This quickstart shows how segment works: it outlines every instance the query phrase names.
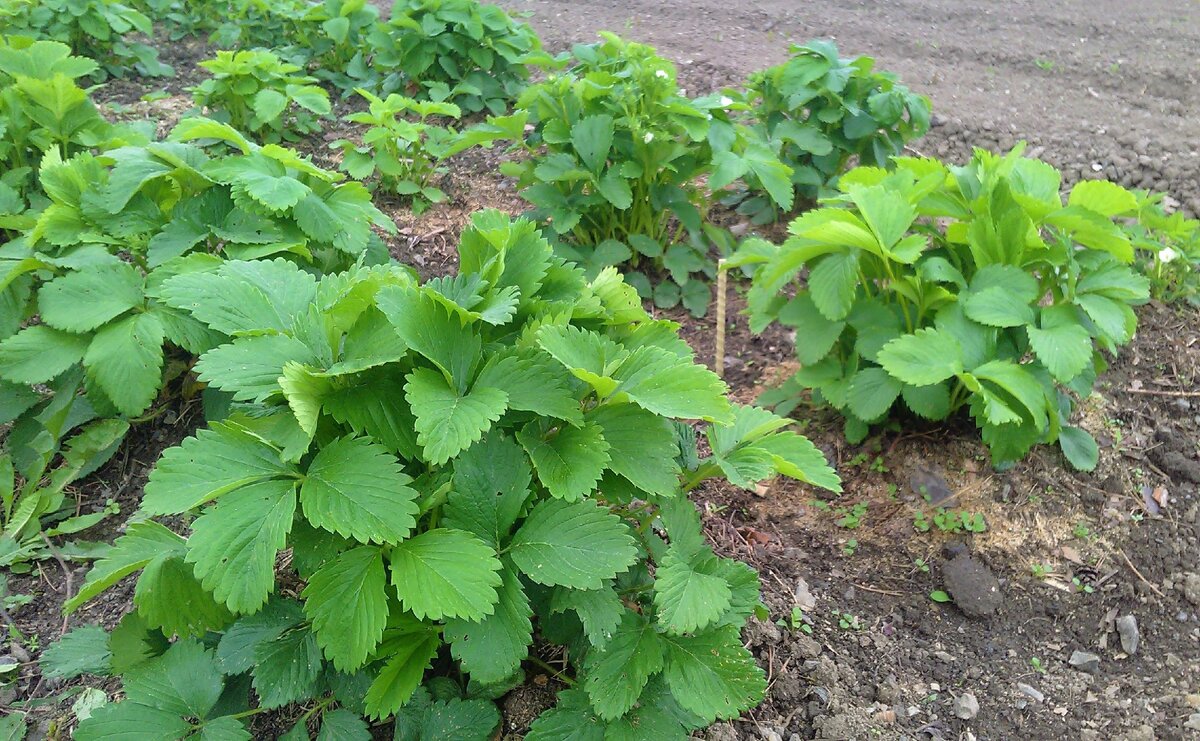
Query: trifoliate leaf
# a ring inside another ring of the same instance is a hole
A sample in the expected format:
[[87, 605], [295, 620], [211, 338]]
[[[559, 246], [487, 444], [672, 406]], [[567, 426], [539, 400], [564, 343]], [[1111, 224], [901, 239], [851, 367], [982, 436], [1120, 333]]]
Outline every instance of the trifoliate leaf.
[[280, 461], [280, 452], [257, 437], [231, 425], [215, 423], [206, 430], [201, 430], [178, 446], [164, 452], [145, 487], [142, 509], [151, 514], [177, 514], [186, 512], [212, 499], [249, 484], [273, 478], [294, 475], [294, 470]]
[[457, 388], [464, 389], [479, 360], [482, 341], [472, 325], [465, 325], [443, 304], [429, 294], [432, 290], [406, 286], [387, 286], [379, 291], [376, 298], [378, 308], [387, 316], [406, 345], [427, 359], [453, 380]]
[[317, 361], [312, 351], [302, 342], [286, 335], [278, 334], [238, 338], [231, 343], [222, 345], [203, 354], [195, 366], [199, 379], [213, 387], [232, 392], [234, 401], [261, 401], [280, 390], [279, 379], [287, 363], [313, 364]]
[[1092, 337], [1084, 327], [1076, 323], [1064, 323], [1056, 326], [1037, 328], [1031, 325], [1026, 327], [1031, 349], [1054, 378], [1063, 383], [1067, 383], [1091, 364], [1093, 355]]
[[313, 303], [316, 291], [316, 278], [284, 259], [248, 261], [232, 261], [224, 263], [216, 273], [190, 273], [172, 277], [163, 284], [160, 295], [168, 305], [188, 312], [211, 328], [228, 335], [275, 330], [283, 333], [291, 329], [294, 317], [308, 310]]
[[582, 415], [579, 402], [566, 383], [570, 378], [555, 361], [542, 353], [531, 355], [498, 354], [491, 357], [476, 379], [476, 386], [496, 388], [508, 394], [508, 407], [515, 410], [528, 411], [541, 415], [566, 420], [576, 425], [582, 424]]
[[32, 384], [48, 382], [58, 377], [81, 360], [91, 340], [91, 336], [70, 334], [42, 325], [32, 325], [0, 342], [0, 376], [12, 384]]
[[682, 419], [703, 419], [711, 422], [726, 423], [732, 420], [732, 412], [726, 397], [727, 388], [722, 380], [707, 368], [656, 347], [641, 347], [631, 354], [611, 376], [619, 382], [617, 391], [645, 409], [661, 416]]
[[553, 496], [570, 501], [578, 501], [593, 491], [605, 468], [610, 463], [608, 443], [603, 438], [601, 428], [593, 423], [574, 428], [563, 424], [553, 428], [544, 420], [535, 420], [518, 431], [517, 437], [532, 461], [542, 483]]
[[533, 722], [529, 732], [525, 737], [526, 741], [605, 741], [605, 732], [608, 725], [596, 716], [584, 691], [579, 689], [570, 689], [559, 692], [556, 706], [544, 712]]
[[182, 557], [185, 551], [185, 540], [158, 523], [147, 521], [130, 524], [125, 535], [118, 538], [104, 556], [94, 564], [78, 593], [64, 604], [64, 611], [69, 614], [86, 602], [118, 582], [123, 578], [143, 568], [153, 560], [174, 557]]
[[902, 384], [885, 370], [878, 367], [868, 367], [860, 370], [851, 378], [847, 393], [847, 405], [854, 414], [865, 421], [875, 420], [885, 415], [901, 392]]
[[301, 623], [305, 618], [300, 604], [292, 600], [273, 599], [258, 613], [240, 618], [225, 630], [216, 648], [216, 658], [218, 666], [225, 675], [235, 675], [249, 671], [254, 665], [256, 648], [259, 644], [276, 639], [285, 630]]
[[187, 738], [191, 730], [191, 723], [173, 712], [128, 701], [106, 704], [94, 710], [88, 718], [80, 722], [73, 737], [79, 741], [160, 741], [164, 739], [174, 739]]
[[233, 616], [223, 603], [216, 601], [211, 593], [202, 586], [195, 576], [193, 568], [181, 556], [153, 560], [147, 564], [135, 587], [133, 603], [148, 625], [158, 629], [167, 635], [173, 635], [202, 637], [211, 631], [221, 630], [233, 621]]
[[123, 261], [68, 273], [45, 284], [38, 292], [38, 309], [43, 322], [54, 328], [75, 333], [88, 332], [109, 322], [127, 311], [144, 304], [143, 281], [136, 268]]
[[417, 493], [407, 485], [413, 481], [382, 447], [364, 438], [343, 437], [326, 444], [311, 462], [300, 492], [300, 498], [305, 516], [312, 524], [362, 542], [395, 543], [405, 539], [416, 524], [417, 506]]
[[619, 628], [603, 649], [589, 652], [585, 660], [585, 673], [584, 688], [597, 714], [602, 718], [609, 720], [619, 717], [629, 711], [637, 701], [650, 677], [662, 670], [664, 663], [664, 643], [646, 618], [630, 611], [625, 611]]
[[326, 712], [321, 717], [321, 725], [316, 741], [369, 741], [371, 737], [370, 729], [365, 721], [357, 714], [343, 708]]
[[204, 587], [234, 612], [254, 613], [263, 605], [273, 588], [276, 554], [285, 547], [296, 509], [295, 481], [276, 480], [254, 483], [227, 494], [193, 522], [187, 557]]
[[391, 554], [392, 580], [402, 604], [420, 619], [438, 620], [449, 617], [457, 617], [476, 622], [493, 613], [498, 599], [497, 590], [502, 581], [499, 573], [501, 566], [494, 550], [470, 533], [451, 529], [434, 529], [396, 545]]
[[499, 598], [493, 613], [477, 623], [457, 619], [447, 620], [442, 639], [450, 643], [451, 653], [473, 680], [485, 684], [497, 683], [514, 674], [528, 654], [532, 636], [532, 625], [530, 621], [533, 612], [517, 571], [510, 566], [501, 570], [502, 584], [497, 592]]
[[222, 691], [223, 681], [212, 654], [195, 640], [179, 640], [162, 656], [152, 659], [130, 669], [123, 678], [124, 690], [128, 700], [174, 713], [180, 716], [204, 718], [216, 703]]
[[665, 626], [667, 633], [680, 634], [693, 632], [712, 624], [730, 608], [732, 592], [729, 585], [716, 570], [717, 560], [707, 549], [695, 554], [681, 553], [677, 547], [670, 547], [660, 562], [655, 575], [654, 602], [658, 612], [658, 620]]
[[39, 659], [39, 664], [44, 675], [64, 679], [69, 679], [85, 674], [105, 675], [111, 672], [111, 653], [108, 646], [108, 634], [101, 626], [89, 625], [73, 629], [43, 651]]
[[164, 328], [157, 316], [151, 313], [142, 313], [126, 317], [104, 327], [96, 333], [83, 359], [89, 378], [98, 385], [121, 413], [132, 416], [142, 413], [158, 395], [162, 380]]
[[292, 627], [284, 630], [276, 637], [258, 643], [254, 651], [253, 685], [263, 708], [273, 708], [313, 698], [318, 693], [317, 681], [321, 675], [322, 665], [321, 651], [313, 634], [307, 627]]
[[924, 386], [941, 382], [962, 371], [962, 350], [955, 339], [943, 330], [925, 328], [908, 335], [904, 335], [886, 344], [879, 352], [877, 358], [884, 370], [895, 379], [914, 386]]
[[389, 614], [386, 590], [386, 580], [381, 552], [378, 548], [363, 546], [344, 552], [320, 568], [309, 580], [303, 592], [305, 600], [304, 611], [312, 621], [317, 640], [334, 666], [341, 671], [352, 671], [360, 667], [380, 641]]
[[579, 590], [560, 587], [555, 588], [551, 601], [551, 613], [560, 613], [573, 609], [584, 627], [584, 632], [592, 646], [599, 648], [605, 646], [612, 638], [625, 610], [624, 606], [615, 590], [608, 585], [596, 590]]
[[440, 465], [472, 445], [500, 418], [507, 406], [507, 395], [498, 389], [477, 386], [463, 396], [449, 386], [440, 374], [428, 368], [417, 368], [407, 376], [405, 394], [416, 420], [415, 426], [418, 433], [418, 443], [423, 447], [425, 460], [434, 465]]
[[636, 559], [636, 547], [621, 519], [591, 501], [572, 503], [557, 499], [545, 501], [535, 507], [510, 542], [509, 553], [514, 563], [534, 581], [549, 586], [563, 586], [580, 589], [597, 589], [633, 564]]
[[671, 692], [682, 708], [695, 714], [707, 722], [734, 717], [757, 704], [764, 696], [766, 685], [764, 674], [750, 653], [743, 647], [737, 626], [726, 626], [692, 636], [661, 636], [665, 646], [665, 660], [663, 672]]
[[413, 632], [383, 643], [384, 654], [388, 659], [367, 692], [365, 709], [368, 716], [375, 718], [383, 718], [398, 711], [409, 699], [420, 684], [426, 669], [439, 648], [440, 640], [436, 634], [428, 632]]
[[599, 426], [609, 447], [607, 468], [630, 480], [637, 487], [652, 494], [670, 495], [678, 488], [680, 470], [676, 459], [679, 454], [675, 431], [670, 421], [632, 404], [604, 404], [589, 413], [587, 422]]
[[600, 396], [609, 396], [615, 389], [618, 383], [609, 376], [630, 353], [608, 337], [577, 327], [548, 325], [540, 328], [536, 335], [539, 346], [570, 371], [576, 377], [592, 386]]
[[497, 431], [493, 431], [454, 460], [453, 485], [443, 511], [443, 521], [446, 526], [473, 533], [489, 545], [498, 549], [521, 514], [530, 494], [532, 470], [528, 459], [517, 444]]
[[290, 362], [283, 367], [278, 383], [300, 428], [310, 438], [315, 435], [325, 397], [334, 391], [335, 382], [325, 374], [294, 362]]

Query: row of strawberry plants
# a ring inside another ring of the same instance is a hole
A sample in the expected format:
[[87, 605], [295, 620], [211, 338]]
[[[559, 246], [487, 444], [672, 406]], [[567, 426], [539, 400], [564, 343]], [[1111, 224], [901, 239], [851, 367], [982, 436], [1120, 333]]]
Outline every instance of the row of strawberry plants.
[[[722, 381], [696, 361], [674, 324], [649, 317], [634, 291], [610, 268], [589, 282], [579, 268], [558, 258], [533, 224], [492, 211], [477, 214], [459, 244], [460, 274], [421, 283], [403, 266], [358, 267], [317, 278], [289, 261], [227, 262], [165, 279], [161, 301], [228, 340], [200, 355], [198, 377], [233, 401], [225, 415], [162, 456], [147, 485], [140, 518], [98, 563], [66, 609], [73, 611], [130, 574], [138, 573], [132, 612], [109, 637], [95, 627], [71, 632], [44, 660], [47, 671], [60, 675], [119, 673], [127, 699], [99, 708], [77, 728], [76, 739], [115, 739], [134, 725], [163, 737], [251, 738], [244, 722], [256, 713], [294, 703], [307, 706], [288, 738], [309, 738], [309, 729], [368, 739], [368, 721], [395, 716], [396, 738], [490, 739], [500, 718], [489, 702], [524, 681], [524, 667], [560, 644], [571, 659], [557, 705], [534, 722], [529, 738], [686, 738], [689, 731], [745, 711], [763, 698], [765, 677], [741, 642], [740, 628], [761, 603], [755, 571], [711, 552], [687, 492], [715, 476], [748, 488], [777, 473], [837, 491], [839, 480], [816, 447], [767, 410], [730, 405]], [[703, 457], [691, 419], [707, 421]]]

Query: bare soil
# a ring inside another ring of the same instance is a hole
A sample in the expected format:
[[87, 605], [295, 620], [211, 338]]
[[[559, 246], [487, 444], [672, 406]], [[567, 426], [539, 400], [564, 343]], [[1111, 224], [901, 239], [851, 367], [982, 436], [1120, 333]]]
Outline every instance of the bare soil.
[[[1094, 739], [1142, 741], [1200, 738], [1184, 726], [1200, 703], [1200, 313], [1153, 303], [1141, 309], [1139, 335], [1105, 376], [1078, 421], [1102, 442], [1101, 464], [1094, 474], [1071, 473], [1056, 452], [1042, 448], [1013, 470], [995, 472], [969, 422], [881, 432], [859, 447], [846, 444], [836, 416], [803, 404], [792, 415], [840, 469], [846, 492], [834, 501], [790, 482], [751, 493], [717, 485], [698, 492], [710, 537], [721, 552], [750, 561], [761, 573], [771, 620], [751, 624], [744, 636], [770, 677], [769, 698], [745, 717], [705, 731], [706, 739]], [[694, 94], [736, 83], [752, 70], [783, 60], [789, 43], [832, 36], [845, 54], [869, 54], [934, 101], [936, 127], [913, 149], [962, 162], [974, 146], [996, 149], [1027, 139], [1032, 152], [1065, 169], [1069, 180], [1105, 176], [1131, 186], [1168, 190], [1184, 208], [1200, 214], [1200, 66], [1200, 3], [1065, 0], [1057, 3], [930, 0], [720, 3], [715, 0], [509, 0], [508, 9], [525, 12], [552, 51], [592, 40], [604, 28], [653, 44], [679, 64], [682, 83]], [[400, 229], [389, 242], [393, 254], [429, 276], [454, 272], [457, 236], [476, 209], [524, 210], [510, 180], [497, 174], [498, 151], [479, 151], [457, 157], [440, 185], [451, 199], [416, 219], [402, 204], [377, 199]], [[75, 491], [84, 512], [114, 497], [131, 513], [154, 459], [201, 422], [194, 405], [184, 405], [134, 433], [120, 454]], [[745, 284], [729, 286], [725, 376], [736, 399], [747, 402], [794, 369], [793, 337], [778, 327], [753, 336], [739, 311]], [[203, 48], [179, 44], [163, 54], [179, 71], [178, 80], [112, 82], [101, 97], [130, 106], [117, 116], [157, 118], [163, 131], [190, 105], [182, 87], [194, 83]], [[46, 645], [62, 632], [61, 604], [84, 571], [75, 565], [70, 581], [52, 559], [10, 585], [36, 599], [13, 613], [18, 629]], [[517, 738], [553, 699], [544, 681], [531, 683], [504, 699], [504, 737]], [[914, 515], [934, 510], [925, 497], [942, 497], [941, 506], [983, 515], [988, 529], [975, 535], [915, 530]], [[68, 625], [114, 624], [132, 597], [130, 584], [72, 615]], [[712, 364], [716, 319], [668, 311], [703, 361]], [[976, 566], [952, 588], [965, 608], [968, 590], [980, 586], [995, 612], [977, 617], [928, 596], [946, 588], [967, 558]], [[28, 664], [10, 696], [0, 696], [0, 713], [11, 701], [63, 692]], [[69, 698], [34, 711], [42, 735], [70, 718]], [[1138, 622], [1137, 652], [1123, 648], [1115, 624], [1129, 615]], [[82, 536], [100, 541], [117, 536], [121, 518], [111, 518]], [[300, 147], [325, 163], [332, 130]], [[1073, 651], [1094, 652], [1099, 664], [1091, 673], [1069, 665]], [[263, 715], [255, 734], [269, 739], [288, 724]], [[867, 505], [861, 523], [852, 529], [837, 521], [857, 504]], [[138, 98], [161, 87], [172, 97], [148, 105]]]

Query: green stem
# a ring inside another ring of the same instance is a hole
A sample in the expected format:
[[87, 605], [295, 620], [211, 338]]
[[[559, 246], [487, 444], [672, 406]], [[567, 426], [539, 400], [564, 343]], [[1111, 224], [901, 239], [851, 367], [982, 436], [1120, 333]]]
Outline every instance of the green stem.
[[685, 479], [682, 486], [683, 492], [690, 492], [706, 479], [718, 475], [720, 471], [718, 466], [713, 463], [705, 463], [700, 466]]
[[569, 686], [575, 685], [576, 680], [570, 677], [539, 658], [531, 655], [527, 660], [550, 673], [552, 678], [556, 679], [561, 681]]
[[452, 488], [452, 481], [448, 481], [432, 493], [421, 502], [419, 510], [419, 516], [422, 516], [431, 510], [446, 503], [449, 493]]

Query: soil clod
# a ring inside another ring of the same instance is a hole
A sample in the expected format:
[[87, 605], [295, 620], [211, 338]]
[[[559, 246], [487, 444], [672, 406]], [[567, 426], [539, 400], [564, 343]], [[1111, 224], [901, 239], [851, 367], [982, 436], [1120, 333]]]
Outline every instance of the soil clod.
[[943, 566], [943, 576], [947, 590], [960, 610], [969, 617], [981, 618], [993, 615], [1003, 603], [1003, 598], [998, 581], [989, 568], [966, 553], [960, 553]]

